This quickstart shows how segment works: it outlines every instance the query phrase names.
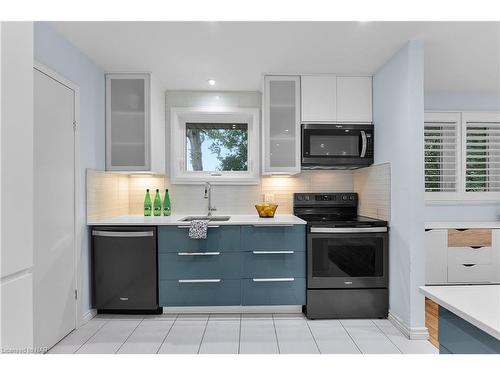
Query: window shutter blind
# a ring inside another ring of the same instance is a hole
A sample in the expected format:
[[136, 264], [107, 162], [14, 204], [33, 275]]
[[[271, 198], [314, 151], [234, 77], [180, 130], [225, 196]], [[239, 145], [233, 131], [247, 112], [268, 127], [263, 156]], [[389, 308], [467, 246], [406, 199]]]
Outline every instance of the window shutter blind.
[[465, 124], [465, 132], [466, 130], [465, 143], [466, 164], [465, 171], [465, 188], [466, 192], [500, 192], [500, 122], [479, 122], [467, 121]]
[[458, 121], [453, 120], [447, 121], [437, 121], [427, 120], [424, 125], [425, 186], [425, 192], [447, 192], [449, 193], [457, 191], [457, 165], [459, 148], [459, 144], [457, 136], [458, 130]]

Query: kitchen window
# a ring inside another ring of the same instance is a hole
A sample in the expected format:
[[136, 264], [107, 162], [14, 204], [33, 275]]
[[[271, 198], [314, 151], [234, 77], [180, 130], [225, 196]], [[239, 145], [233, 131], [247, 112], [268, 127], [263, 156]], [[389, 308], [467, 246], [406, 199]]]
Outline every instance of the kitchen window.
[[500, 113], [490, 112], [427, 112], [425, 116], [424, 133], [424, 151], [425, 185], [426, 201], [487, 201], [498, 202], [500, 198]]
[[259, 109], [253, 108], [211, 109], [187, 108], [171, 108], [171, 140], [171, 177], [173, 183], [180, 183], [195, 184], [208, 181], [223, 184], [257, 184], [259, 179], [259, 166], [258, 159], [259, 145], [258, 141], [259, 119]]

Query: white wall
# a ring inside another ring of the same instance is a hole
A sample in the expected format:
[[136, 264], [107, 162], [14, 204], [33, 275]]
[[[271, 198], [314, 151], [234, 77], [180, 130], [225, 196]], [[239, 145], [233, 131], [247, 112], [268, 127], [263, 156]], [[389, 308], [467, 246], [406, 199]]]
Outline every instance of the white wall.
[[[434, 93], [425, 93], [425, 110], [444, 111], [500, 111], [500, 96], [488, 95], [481, 95], [466, 93]], [[427, 204], [425, 208], [425, 220], [428, 221], [495, 221], [500, 218], [500, 204], [468, 204]]]
[[424, 260], [423, 243], [424, 227], [423, 154], [424, 74], [423, 43], [419, 41], [410, 41], [385, 63], [374, 75], [373, 104], [375, 135], [375, 163], [389, 162], [391, 166], [391, 214], [390, 243], [390, 312], [407, 326], [417, 329], [424, 326], [424, 297], [418, 293], [418, 287], [424, 284]]
[[0, 299], [1, 303], [0, 346], [5, 349], [27, 349], [33, 347], [33, 292], [32, 277], [33, 255], [33, 93], [33, 24], [29, 22], [1, 22], [0, 27], [0, 71], [1, 93], [0, 107], [1, 173], [0, 204], [1, 208], [0, 225], [1, 254], [0, 261]]
[[79, 232], [81, 252], [81, 285], [79, 305], [81, 316], [87, 313], [91, 307], [90, 250], [90, 240], [86, 221], [85, 172], [86, 168], [99, 169], [105, 169], [105, 82], [104, 71], [78, 49], [61, 36], [47, 22], [34, 22], [34, 58], [39, 62], [47, 66], [80, 87], [80, 122], [79, 126], [80, 158], [80, 181], [79, 214], [80, 223]]

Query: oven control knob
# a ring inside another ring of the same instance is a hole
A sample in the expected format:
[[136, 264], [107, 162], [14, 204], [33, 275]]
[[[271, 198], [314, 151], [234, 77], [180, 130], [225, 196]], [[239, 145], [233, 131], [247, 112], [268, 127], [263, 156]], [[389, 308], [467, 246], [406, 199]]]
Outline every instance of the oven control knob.
[[352, 196], [349, 196], [349, 200], [353, 201], [354, 200], [354, 196], [350, 195]]
[[310, 200], [310, 197], [309, 196], [305, 196], [305, 200], [308, 201]]
[[345, 195], [343, 195], [342, 198], [343, 201], [346, 201], [347, 200], [347, 196]]
[[297, 198], [298, 201], [301, 201], [305, 198], [301, 195], [298, 195]]

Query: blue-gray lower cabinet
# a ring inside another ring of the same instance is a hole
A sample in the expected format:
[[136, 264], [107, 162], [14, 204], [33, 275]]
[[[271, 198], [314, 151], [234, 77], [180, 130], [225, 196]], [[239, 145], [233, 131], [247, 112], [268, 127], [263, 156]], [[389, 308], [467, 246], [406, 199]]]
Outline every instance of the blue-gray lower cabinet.
[[235, 280], [233, 279], [181, 279], [179, 280], [160, 280], [159, 287], [159, 301], [161, 306], [230, 306], [241, 305], [241, 283], [240, 279]]
[[304, 305], [306, 301], [306, 278], [256, 278], [254, 279], [246, 279], [242, 280], [242, 305]]
[[500, 340], [499, 340], [471, 324], [443, 307], [439, 306], [439, 332], [438, 330], [440, 349], [440, 354], [500, 354]]
[[305, 305], [306, 293], [306, 276], [305, 225], [269, 226], [239, 226], [227, 225], [209, 228], [206, 240], [193, 240], [188, 237], [188, 229], [183, 226], [167, 226], [158, 228], [159, 258], [159, 301], [161, 306], [171, 307], [194, 306], [275, 305]]
[[207, 233], [207, 238], [203, 240], [190, 239], [188, 235], [189, 226], [163, 226], [158, 228], [158, 249], [159, 253], [176, 252], [192, 252], [207, 251], [211, 252], [224, 251], [240, 251], [241, 235], [241, 231], [239, 226], [227, 226], [209, 227]]

